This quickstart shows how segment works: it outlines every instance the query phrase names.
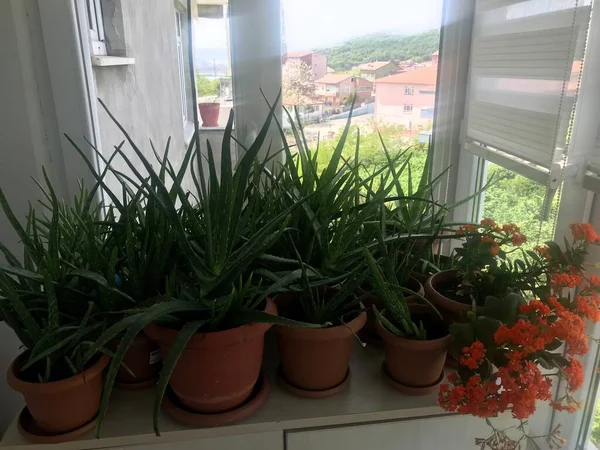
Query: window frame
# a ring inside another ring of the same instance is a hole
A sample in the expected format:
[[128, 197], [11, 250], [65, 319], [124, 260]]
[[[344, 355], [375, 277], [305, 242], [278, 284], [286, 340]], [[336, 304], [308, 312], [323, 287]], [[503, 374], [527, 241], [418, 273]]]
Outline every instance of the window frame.
[[91, 42], [91, 51], [93, 55], [100, 56], [107, 55], [107, 50], [102, 9], [102, 0], [85, 0], [89, 26], [89, 31]]
[[190, 121], [188, 108], [189, 110], [186, 80], [188, 77], [186, 76], [185, 63], [186, 59], [184, 49], [184, 34], [183, 30], [182, 17], [184, 13], [177, 8], [175, 8], [175, 25], [177, 49], [178, 70], [182, 113], [184, 126]]
[[406, 102], [403, 106], [403, 114], [405, 114], [409, 115], [413, 113], [413, 104], [406, 104]]
[[407, 96], [413, 96], [414, 94], [414, 87], [410, 86], [405, 86], [404, 91], [404, 95]]

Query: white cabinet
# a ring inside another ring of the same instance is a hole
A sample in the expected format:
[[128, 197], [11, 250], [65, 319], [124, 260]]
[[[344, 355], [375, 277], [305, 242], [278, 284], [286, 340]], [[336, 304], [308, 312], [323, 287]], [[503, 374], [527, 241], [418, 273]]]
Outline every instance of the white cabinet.
[[447, 416], [434, 418], [418, 419], [363, 425], [306, 431], [291, 432], [287, 434], [287, 450], [428, 450], [476, 450], [480, 448], [474, 444], [475, 437], [486, 437], [490, 436], [490, 430], [483, 419], [464, 416]]

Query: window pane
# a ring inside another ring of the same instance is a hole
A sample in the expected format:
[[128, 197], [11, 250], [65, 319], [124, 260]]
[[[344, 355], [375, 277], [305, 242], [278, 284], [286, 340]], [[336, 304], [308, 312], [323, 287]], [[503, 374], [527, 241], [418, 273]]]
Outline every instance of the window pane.
[[[381, 134], [388, 150], [395, 153], [410, 147], [415, 179], [420, 175], [431, 139], [435, 104], [442, 5], [444, 0], [427, 0], [415, 3], [407, 0], [372, 0], [366, 10], [364, 2], [355, 0], [281, 0], [283, 13], [283, 104], [288, 109], [297, 107], [309, 142], [325, 141], [319, 148], [320, 170], [331, 156], [332, 146], [327, 140], [336, 141], [342, 131], [354, 99], [353, 126], [360, 128], [360, 159], [368, 171], [384, 163], [385, 158], [377, 132]], [[347, 156], [352, 157], [354, 153], [355, 136], [347, 142]], [[351, 136], [357, 135], [354, 128]]]
[[486, 161], [486, 171], [485, 182], [493, 181], [493, 184], [486, 189], [482, 197], [481, 217], [489, 217], [495, 219], [500, 224], [515, 223], [528, 238], [525, 248], [530, 248], [535, 245], [552, 239], [554, 234], [554, 219], [557, 213], [559, 201], [558, 194], [552, 200], [549, 213], [545, 214], [544, 210], [547, 187], [539, 184], [512, 171]]

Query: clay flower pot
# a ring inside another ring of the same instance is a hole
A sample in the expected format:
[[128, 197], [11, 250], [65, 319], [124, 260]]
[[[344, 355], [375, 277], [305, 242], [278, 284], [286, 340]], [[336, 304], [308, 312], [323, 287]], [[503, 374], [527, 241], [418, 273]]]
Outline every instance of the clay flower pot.
[[[216, 413], [235, 408], [243, 403], [251, 394], [260, 374], [261, 369], [265, 334], [272, 324], [254, 323], [222, 331], [197, 334], [191, 338], [176, 365], [170, 380], [170, 386], [182, 404], [193, 411], [204, 413]], [[146, 328], [146, 334], [159, 345], [163, 360], [165, 359], [171, 346], [178, 335], [178, 331], [152, 324]], [[277, 309], [272, 299], [267, 299], [266, 312], [273, 315], [277, 315]]]
[[[455, 288], [458, 290], [459, 282], [457, 269], [451, 269], [439, 272], [431, 276], [427, 281], [425, 285], [425, 291], [427, 299], [448, 318], [455, 319], [465, 316], [468, 311], [471, 311], [472, 307], [470, 304], [454, 300], [443, 295], [440, 291], [444, 289]], [[481, 305], [476, 308], [477, 314], [483, 314], [483, 308]]]
[[365, 325], [367, 314], [363, 311], [352, 320], [345, 324], [328, 328], [316, 329], [289, 327], [277, 325], [274, 328], [278, 338], [278, 344], [281, 363], [281, 373], [285, 381], [297, 388], [307, 391], [322, 391], [329, 390], [341, 384], [347, 378], [355, 335]]
[[[447, 351], [452, 339], [450, 334], [441, 333], [442, 336], [429, 340], [415, 340], [397, 336], [389, 332], [378, 320], [376, 328], [384, 343], [385, 359], [384, 370], [391, 379], [397, 383], [397, 388], [403, 392], [410, 394], [424, 394], [433, 390], [442, 379]], [[414, 318], [431, 314], [426, 307], [416, 305], [410, 308]]]
[[17, 357], [10, 366], [7, 373], [7, 383], [13, 389], [23, 394], [28, 410], [37, 426], [49, 434], [59, 434], [78, 429], [94, 419], [98, 413], [102, 391], [103, 379], [102, 374], [110, 359], [103, 354], [91, 367], [79, 374], [62, 380], [43, 383], [28, 382], [19, 378], [22, 361], [22, 357]]
[[[373, 304], [380, 312], [384, 306], [377, 296], [370, 293], [364, 297], [361, 297], [366, 292], [360, 287], [358, 295], [361, 299], [361, 301], [366, 308], [367, 316], [367, 320], [365, 325], [361, 332], [361, 336], [364, 334], [367, 339], [372, 341], [375, 340], [380, 341], [377, 329], [377, 319], [373, 311]], [[406, 288], [424, 297], [424, 287], [415, 277], [411, 276], [408, 280]], [[412, 303], [417, 304], [423, 301], [416, 296], [411, 295], [406, 297], [406, 301], [410, 304]]]
[[154, 380], [157, 377], [161, 367], [161, 360], [158, 345], [147, 337], [144, 333], [140, 333], [134, 340], [124, 356], [123, 363], [134, 375], [131, 374], [125, 367], [121, 366], [118, 371], [117, 376], [117, 382], [119, 382], [121, 387], [128, 385], [136, 385]]
[[220, 103], [198, 103], [199, 111], [203, 122], [202, 125], [204, 127], [218, 127], [218, 122], [220, 110]]

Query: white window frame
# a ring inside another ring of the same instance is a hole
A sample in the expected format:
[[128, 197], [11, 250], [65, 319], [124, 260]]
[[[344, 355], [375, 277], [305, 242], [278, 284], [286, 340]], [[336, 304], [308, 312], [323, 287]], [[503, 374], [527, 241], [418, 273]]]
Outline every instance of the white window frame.
[[414, 95], [414, 87], [410, 86], [405, 86], [404, 91], [404, 95], [410, 96]]
[[105, 39], [104, 22], [102, 12], [102, 0], [85, 0], [86, 4], [90, 32], [92, 55], [107, 55], [107, 49]]
[[175, 23], [177, 47], [178, 70], [180, 90], [182, 114], [184, 126], [190, 121], [188, 115], [188, 103], [186, 89], [186, 80], [185, 59], [183, 39], [183, 35], [182, 12], [176, 9], [175, 12]]
[[403, 113], [408, 115], [413, 113], [413, 105], [411, 104], [404, 104], [403, 107]]

